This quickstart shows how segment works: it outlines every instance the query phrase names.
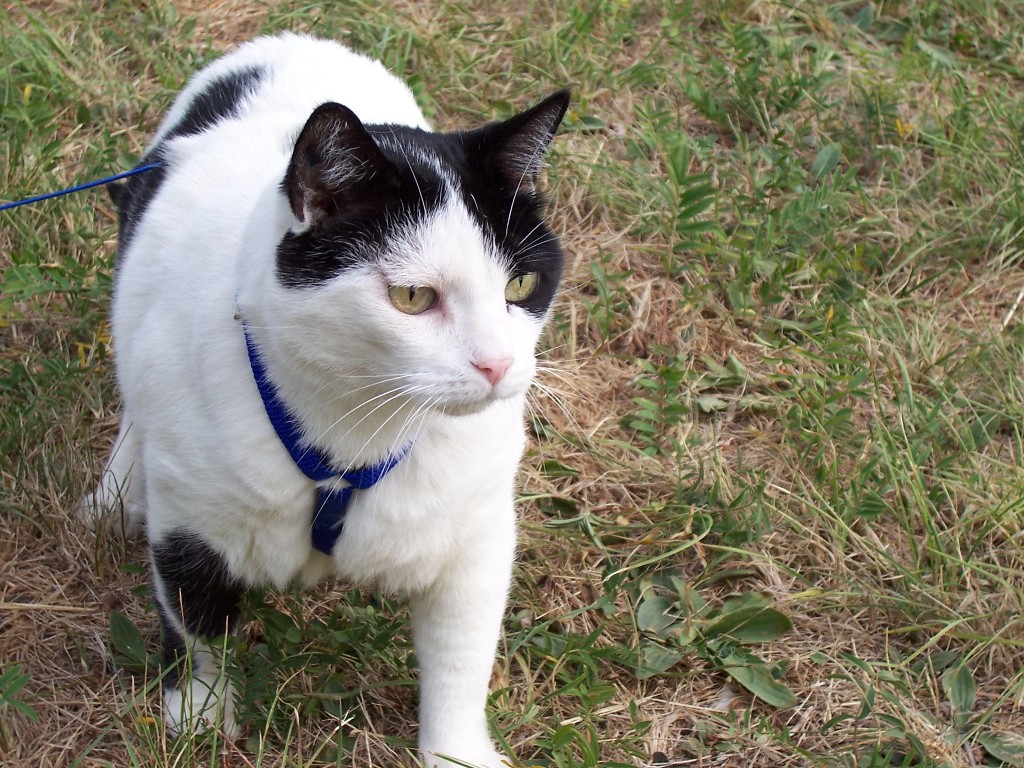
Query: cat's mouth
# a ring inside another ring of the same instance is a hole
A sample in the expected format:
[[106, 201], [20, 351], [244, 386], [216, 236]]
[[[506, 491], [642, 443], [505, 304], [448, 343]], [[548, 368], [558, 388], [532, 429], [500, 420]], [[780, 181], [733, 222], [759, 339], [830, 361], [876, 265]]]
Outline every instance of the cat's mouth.
[[493, 405], [514, 396], [517, 392], [511, 391], [499, 391], [496, 387], [484, 397], [478, 399], [451, 401], [440, 404], [437, 409], [444, 414], [452, 416], [468, 416], [481, 413]]
[[500, 398], [489, 397], [483, 400], [472, 402], [451, 402], [442, 404], [438, 410], [447, 415], [452, 416], [468, 416], [477, 414], [485, 410], [499, 400]]

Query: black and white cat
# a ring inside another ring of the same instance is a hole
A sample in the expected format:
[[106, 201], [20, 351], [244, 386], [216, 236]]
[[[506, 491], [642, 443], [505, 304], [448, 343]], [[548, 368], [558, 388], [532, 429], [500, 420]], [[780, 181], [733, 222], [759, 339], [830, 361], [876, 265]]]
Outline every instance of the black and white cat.
[[420, 751], [429, 766], [452, 766], [443, 756], [490, 768], [503, 764], [488, 735], [485, 705], [515, 551], [514, 485], [524, 443], [523, 399], [535, 373], [534, 350], [560, 279], [564, 256], [543, 219], [536, 182], [544, 154], [568, 106], [568, 93], [559, 92], [511, 119], [462, 132], [432, 133], [407, 87], [377, 63], [332, 42], [285, 34], [250, 42], [198, 73], [175, 101], [143, 159], [161, 167], [134, 178], [115, 195], [121, 213], [120, 254], [111, 316], [123, 410], [120, 436], [88, 511], [122, 509], [130, 526], [145, 523], [167, 663], [190, 658], [191, 674], [176, 675], [165, 689], [165, 718], [176, 733], [218, 723], [229, 733], [237, 731], [230, 687], [218, 662], [216, 637], [233, 628], [241, 593], [249, 586], [307, 584], [332, 576], [408, 595], [420, 675]]

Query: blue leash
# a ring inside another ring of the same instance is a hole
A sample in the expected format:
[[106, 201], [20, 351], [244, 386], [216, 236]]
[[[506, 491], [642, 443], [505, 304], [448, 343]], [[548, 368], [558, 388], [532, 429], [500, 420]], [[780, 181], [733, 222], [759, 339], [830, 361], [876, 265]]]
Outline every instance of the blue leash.
[[128, 171], [61, 190], [35, 196], [9, 203], [0, 204], [0, 211], [6, 210], [74, 193], [80, 191], [114, 182], [132, 176], [153, 170], [161, 166], [161, 163], [153, 163], [141, 166]]

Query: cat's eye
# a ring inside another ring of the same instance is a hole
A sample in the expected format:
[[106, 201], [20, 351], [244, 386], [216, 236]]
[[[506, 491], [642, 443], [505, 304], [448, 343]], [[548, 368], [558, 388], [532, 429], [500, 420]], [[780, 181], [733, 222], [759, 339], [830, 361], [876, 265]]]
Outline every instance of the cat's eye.
[[505, 288], [505, 300], [512, 303], [521, 302], [532, 296], [536, 289], [539, 281], [539, 276], [537, 272], [529, 272], [522, 275], [517, 276], [508, 281]]
[[388, 290], [389, 297], [393, 305], [402, 312], [414, 315], [422, 313], [435, 305], [437, 300], [437, 293], [433, 288], [418, 286], [391, 286]]

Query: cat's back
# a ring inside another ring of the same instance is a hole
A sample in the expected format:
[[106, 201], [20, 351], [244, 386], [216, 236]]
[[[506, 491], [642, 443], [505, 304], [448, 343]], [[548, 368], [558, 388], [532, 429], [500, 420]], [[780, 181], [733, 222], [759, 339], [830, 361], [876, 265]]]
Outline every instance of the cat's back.
[[[378, 62], [356, 53], [335, 42], [290, 33], [249, 41], [196, 73], [176, 99], [160, 124], [141, 162], [157, 165], [154, 171], [132, 178], [118, 197], [120, 220], [119, 254], [123, 266], [133, 250], [174, 252], [176, 243], [194, 243], [183, 253], [177, 253], [172, 263], [197, 254], [194, 245], [239, 233], [242, 221], [270, 200], [268, 196], [281, 181], [298, 132], [315, 107], [330, 101], [344, 104], [366, 122], [429, 128], [408, 87]], [[151, 241], [139, 248], [138, 239]], [[216, 247], [223, 255], [224, 243]]]
[[352, 109], [364, 123], [389, 123], [426, 128], [426, 123], [408, 87], [379, 62], [356, 53], [333, 41], [287, 33], [278, 36], [258, 38], [239, 47], [198, 72], [179, 95], [156, 132], [151, 146], [156, 146], [170, 138], [206, 132], [229, 120], [259, 120], [262, 115], [294, 115], [299, 127], [315, 107], [326, 101], [337, 101]]

